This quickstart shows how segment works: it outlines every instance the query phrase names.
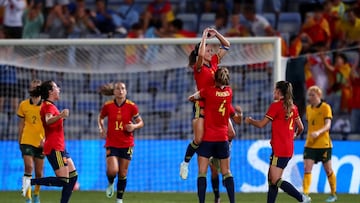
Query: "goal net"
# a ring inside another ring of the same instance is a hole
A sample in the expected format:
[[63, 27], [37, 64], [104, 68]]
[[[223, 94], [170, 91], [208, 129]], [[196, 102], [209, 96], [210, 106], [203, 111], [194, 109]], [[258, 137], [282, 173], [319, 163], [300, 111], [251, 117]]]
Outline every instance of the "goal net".
[[[193, 137], [191, 124], [192, 114], [192, 105], [186, 98], [195, 91], [195, 84], [191, 68], [188, 67], [188, 55], [200, 39], [87, 39], [44, 40], [8, 40], [0, 41], [0, 73], [1, 95], [0, 99], [1, 135], [1, 140], [17, 140], [18, 132], [17, 126], [16, 105], [22, 100], [29, 96], [27, 91], [31, 80], [35, 79], [46, 80], [54, 80], [61, 88], [60, 100], [55, 103], [59, 109], [68, 108], [71, 114], [65, 121], [65, 135], [67, 140], [79, 140], [83, 143], [99, 140], [97, 121], [97, 116], [103, 103], [112, 97], [99, 95], [99, 87], [104, 84], [112, 82], [121, 81], [127, 85], [127, 97], [137, 104], [145, 124], [143, 128], [135, 132], [136, 140], [155, 140], [182, 141], [187, 144]], [[256, 119], [261, 119], [272, 100], [272, 90], [275, 81], [284, 79], [285, 70], [281, 67], [280, 46], [280, 40], [276, 38], [230, 38], [231, 47], [228, 53], [221, 62], [221, 66], [228, 67], [234, 96], [232, 104], [241, 106], [244, 112], [244, 116], [251, 116]], [[267, 139], [270, 137], [270, 126], [260, 129], [246, 125], [236, 126], [236, 140]], [[181, 144], [181, 146], [176, 145], [171, 152], [159, 150], [163, 153], [177, 153], [179, 164], [187, 145]], [[147, 142], [140, 142], [141, 152], [147, 150]], [[215, 39], [208, 42], [212, 44], [218, 43]], [[177, 165], [172, 169], [178, 173]], [[104, 162], [103, 157], [97, 163]], [[93, 150], [104, 151], [98, 148]]]

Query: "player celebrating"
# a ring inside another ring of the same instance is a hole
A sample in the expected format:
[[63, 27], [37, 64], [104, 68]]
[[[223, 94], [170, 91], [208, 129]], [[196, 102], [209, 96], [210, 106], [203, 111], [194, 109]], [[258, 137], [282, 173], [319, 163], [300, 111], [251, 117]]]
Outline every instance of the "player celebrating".
[[[194, 50], [191, 53], [189, 57], [189, 66], [193, 67], [194, 77], [196, 84], [197, 90], [200, 90], [204, 88], [213, 86], [215, 85], [214, 78], [214, 74], [217, 69], [221, 59], [222, 59], [227, 52], [230, 46], [230, 42], [222, 35], [216, 30], [212, 28], [206, 28], [203, 32], [202, 38], [200, 43], [196, 45]], [[194, 103], [194, 113], [193, 120], [194, 138], [192, 142], [188, 145], [185, 155], [184, 160], [180, 166], [180, 177], [183, 179], [187, 179], [188, 173], [188, 165], [190, 160], [196, 151], [200, 144], [203, 136], [204, 128], [204, 114], [203, 110], [204, 106], [204, 102], [197, 100]], [[217, 52], [213, 49], [213, 45], [207, 45], [207, 38], [216, 37], [220, 41], [221, 45]], [[235, 133], [230, 121], [229, 123], [230, 127], [229, 128], [229, 137], [234, 137]]]
[[50, 177], [30, 179], [27, 177], [23, 183], [22, 191], [22, 195], [25, 196], [28, 189], [33, 185], [41, 185], [62, 187], [61, 203], [68, 203], [78, 176], [73, 162], [65, 148], [65, 143], [63, 123], [64, 119], [69, 116], [69, 110], [65, 109], [60, 112], [54, 104], [55, 101], [59, 100], [60, 96], [60, 89], [54, 81], [45, 81], [40, 85], [41, 97], [43, 100], [41, 107], [40, 114], [45, 132], [45, 139], [43, 151], [46, 156], [56, 175], [56, 177]]
[[321, 89], [317, 86], [313, 86], [309, 88], [307, 93], [308, 97], [308, 102], [309, 104], [306, 108], [306, 119], [308, 123], [308, 129], [304, 152], [304, 169], [303, 190], [305, 195], [309, 195], [309, 190], [311, 183], [311, 173], [314, 163], [321, 161], [327, 175], [329, 184], [330, 184], [331, 194], [325, 202], [334, 202], [337, 200], [336, 191], [336, 177], [331, 164], [332, 148], [332, 144], [329, 132], [331, 125], [332, 113], [330, 105], [323, 101], [322, 100], [322, 93]]
[[[24, 162], [24, 173], [23, 182], [26, 178], [31, 179], [33, 169], [35, 169], [35, 177], [40, 179], [43, 175], [44, 158], [43, 149], [44, 129], [41, 121], [40, 114], [41, 97], [40, 92], [36, 90], [41, 84], [40, 79], [31, 81], [29, 90], [30, 98], [22, 101], [19, 106], [17, 112], [18, 117], [20, 118], [18, 126], [19, 132], [19, 140], [20, 148]], [[40, 203], [40, 186], [36, 184], [33, 198], [32, 199], [31, 193], [31, 187], [26, 193], [26, 203], [31, 203], [33, 199], [33, 203]]]
[[[106, 190], [106, 196], [110, 199], [114, 193], [114, 180], [117, 174], [118, 177], [117, 188], [117, 203], [122, 203], [127, 181], [127, 174], [129, 165], [132, 158], [134, 143], [134, 139], [133, 132], [138, 129], [142, 128], [144, 124], [137, 107], [135, 103], [126, 98], [127, 92], [125, 84], [121, 82], [118, 82], [113, 85], [104, 86], [102, 93], [109, 95], [109, 88], [115, 97], [113, 100], [108, 101], [104, 104], [98, 117], [98, 123], [100, 135], [102, 138], [106, 138], [105, 148], [106, 146], [106, 167], [107, 165], [106, 173], [109, 184]], [[108, 120], [107, 125], [107, 132], [105, 131], [104, 124], [104, 119], [106, 116]]]
[[215, 73], [215, 86], [208, 87], [201, 90], [188, 98], [190, 101], [202, 99], [204, 100], [204, 111], [206, 116], [204, 124], [204, 135], [197, 151], [198, 155], [198, 161], [199, 173], [197, 181], [199, 202], [204, 203], [207, 185], [206, 180], [207, 169], [209, 164], [209, 157], [220, 159], [220, 165], [224, 186], [226, 187], [230, 203], [235, 203], [234, 182], [230, 169], [230, 156], [228, 132], [229, 122], [229, 118], [233, 119], [236, 124], [241, 124], [242, 116], [240, 105], [236, 107], [236, 113], [232, 105], [232, 90], [229, 86], [229, 71], [225, 68], [219, 68]]
[[271, 120], [272, 124], [272, 133], [270, 142], [272, 149], [272, 154], [270, 158], [270, 165], [268, 173], [269, 188], [267, 198], [267, 203], [274, 203], [277, 196], [279, 187], [288, 194], [296, 199], [300, 202], [306, 203], [311, 202], [311, 199], [307, 196], [301, 194], [293, 185], [286, 181], [281, 179], [284, 170], [293, 154], [294, 146], [293, 139], [303, 131], [303, 125], [299, 116], [297, 108], [293, 103], [292, 84], [286, 81], [280, 81], [276, 83], [274, 91], [274, 102], [270, 105], [266, 114], [262, 120], [255, 120], [250, 117], [246, 117], [245, 122], [259, 128], [264, 128]]

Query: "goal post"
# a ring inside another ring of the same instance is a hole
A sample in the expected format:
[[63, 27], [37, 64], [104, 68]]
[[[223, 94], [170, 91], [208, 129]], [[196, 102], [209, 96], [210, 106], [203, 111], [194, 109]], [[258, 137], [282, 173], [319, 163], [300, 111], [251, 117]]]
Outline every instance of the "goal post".
[[[188, 65], [188, 56], [200, 39], [181, 39], [168, 38], [164, 39], [66, 39], [0, 40], [0, 142], [6, 151], [3, 166], [13, 166], [9, 182], [15, 184], [5, 184], [2, 189], [7, 190], [14, 190], [19, 187], [13, 179], [20, 178], [23, 174], [22, 160], [18, 150], [18, 123], [15, 104], [21, 100], [29, 97], [28, 89], [31, 79], [54, 80], [61, 89], [60, 98], [55, 104], [60, 110], [66, 108], [70, 110], [70, 115], [64, 122], [64, 129], [68, 149], [79, 170], [79, 178], [83, 190], [101, 190], [107, 185], [106, 178], [97, 178], [105, 175], [103, 140], [99, 139], [97, 116], [103, 103], [113, 98], [99, 94], [99, 86], [110, 82], [121, 81], [126, 84], [128, 98], [136, 103], [144, 122], [144, 127], [134, 132], [136, 147], [128, 176], [131, 183], [126, 191], [172, 191], [193, 192], [197, 172], [196, 161], [192, 161], [189, 168], [191, 176], [189, 181], [181, 181], [178, 175], [178, 165], [182, 160], [188, 143], [193, 138], [192, 123], [193, 106], [186, 98], [196, 90], [192, 70]], [[256, 119], [262, 119], [273, 98], [272, 94], [275, 81], [284, 79], [285, 72], [280, 54], [280, 39], [274, 37], [266, 38], [257, 37], [253, 38], [228, 38], [232, 46], [221, 62], [220, 66], [226, 66], [230, 72], [230, 84], [233, 90], [233, 104], [241, 106], [245, 116], [251, 116]], [[267, 160], [270, 148], [266, 139], [271, 138], [270, 126], [260, 129], [247, 125], [235, 126], [236, 137], [233, 142], [232, 165], [237, 181], [245, 181], [262, 186], [257, 189], [246, 190], [237, 187], [235, 192], [265, 191], [267, 187], [266, 177], [251, 168], [248, 164], [244, 168], [244, 163], [254, 163], [254, 161], [245, 159], [246, 154], [255, 154], [259, 159]], [[45, 174], [52, 174], [52, 168], [48, 164], [45, 168]], [[8, 167], [0, 167], [0, 174], [8, 174]], [[217, 39], [209, 39], [208, 44], [217, 44]], [[9, 164], [4, 162], [8, 160], [15, 160]], [[88, 171], [89, 168], [99, 169]], [[168, 172], [161, 172], [165, 168]], [[265, 162], [260, 166], [266, 166]]]
[[[128, 90], [128, 96], [136, 102], [145, 118], [151, 121], [159, 121], [152, 126], [145, 126], [139, 134], [143, 134], [146, 139], [157, 138], [159, 133], [165, 138], [178, 139], [191, 138], [192, 134], [189, 122], [191, 115], [191, 104], [186, 101], [187, 96], [193, 92], [195, 85], [192, 75], [191, 68], [188, 68], [188, 57], [193, 48], [202, 39], [198, 38], [159, 38], [157, 39], [64, 39], [0, 40], [0, 57], [1, 71], [3, 81], [17, 87], [1, 91], [19, 91], [23, 95], [21, 99], [25, 98], [29, 81], [33, 79], [50, 80], [56, 81], [62, 89], [63, 98], [59, 102], [61, 107], [69, 107], [75, 112], [74, 117], [82, 117], [78, 114], [90, 113], [89, 123], [84, 123], [85, 127], [81, 128], [77, 125], [69, 128], [70, 134], [76, 134], [75, 139], [83, 137], [94, 138], [97, 131], [95, 116], [103, 101], [109, 98], [97, 94], [99, 86], [107, 82], [122, 81], [126, 83]], [[222, 60], [220, 65], [229, 67], [231, 75], [231, 85], [234, 90], [234, 104], [242, 105], [245, 113], [251, 115], [262, 116], [272, 98], [272, 89], [275, 81], [285, 79], [285, 69], [282, 65], [280, 37], [246, 37], [244, 38], [229, 38], [231, 46], [229, 51]], [[251, 127], [239, 128], [242, 138], [262, 137], [268, 138], [269, 129], [256, 129]], [[4, 102], [5, 98], [0, 98], [0, 111], [4, 112], [15, 111], [14, 107], [9, 107], [9, 102]], [[12, 137], [17, 134], [16, 129], [8, 131], [7, 136]], [[219, 44], [217, 39], [209, 39], [208, 44]], [[164, 130], [167, 135], [162, 135]]]

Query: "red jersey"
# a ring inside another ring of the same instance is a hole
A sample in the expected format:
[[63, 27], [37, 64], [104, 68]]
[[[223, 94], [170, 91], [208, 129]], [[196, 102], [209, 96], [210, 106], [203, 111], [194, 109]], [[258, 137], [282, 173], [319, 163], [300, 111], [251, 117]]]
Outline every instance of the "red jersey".
[[61, 118], [55, 122], [51, 124], [46, 124], [45, 117], [46, 114], [50, 114], [54, 116], [56, 116], [60, 114], [60, 113], [56, 106], [52, 102], [45, 100], [42, 104], [41, 106], [40, 113], [41, 118], [45, 132], [45, 141], [43, 151], [45, 155], [49, 155], [52, 150], [60, 151], [64, 151], [65, 149], [65, 139], [64, 137], [63, 118]]
[[107, 124], [107, 134], [105, 147], [127, 148], [134, 146], [134, 138], [132, 132], [127, 132], [125, 126], [126, 125], [139, 116], [138, 108], [135, 103], [127, 99], [121, 104], [117, 104], [114, 100], [107, 101], [103, 106], [100, 113], [100, 118], [108, 117]]
[[158, 18], [160, 16], [167, 13], [172, 11], [172, 7], [170, 2], [167, 0], [161, 3], [157, 3], [156, 1], [154, 1], [148, 4], [147, 11], [148, 11], [154, 16]]
[[215, 85], [214, 76], [215, 73], [218, 68], [219, 59], [217, 55], [213, 55], [210, 62], [210, 66], [204, 64], [198, 71], [196, 65], [195, 64], [193, 68], [194, 72], [194, 78], [196, 82], [197, 90], [200, 90], [205, 88], [210, 87]]
[[272, 129], [271, 144], [274, 155], [278, 157], [292, 157], [294, 148], [295, 119], [299, 119], [299, 116], [297, 108], [294, 104], [289, 118], [286, 119], [286, 114], [283, 105], [283, 100], [279, 100], [281, 101], [276, 101], [271, 104], [265, 116], [272, 121]]
[[234, 115], [235, 111], [232, 105], [232, 89], [228, 86], [221, 88], [213, 86], [200, 90], [200, 96], [204, 99], [205, 105], [204, 112], [205, 110], [206, 119], [204, 119], [204, 133], [203, 140], [212, 142], [217, 141], [228, 141], [228, 124], [230, 116]]

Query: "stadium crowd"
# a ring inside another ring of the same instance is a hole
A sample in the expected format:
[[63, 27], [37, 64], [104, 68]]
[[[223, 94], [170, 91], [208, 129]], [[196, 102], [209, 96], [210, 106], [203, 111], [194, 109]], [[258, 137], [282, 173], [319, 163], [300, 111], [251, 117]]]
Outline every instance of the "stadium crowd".
[[[237, 0], [205, 0], [193, 2], [186, 0], [126, 0], [122, 1], [104, 0], [60, 0], [56, 1], [28, 0], [5, 0], [0, 10], [1, 38], [11, 39], [24, 38], [141, 38], [168, 37], [198, 37], [204, 26], [212, 25], [222, 34], [227, 37], [276, 36], [282, 38], [282, 55], [288, 58], [287, 78], [294, 86], [295, 102], [299, 107], [300, 115], [304, 114], [306, 99], [305, 93], [307, 88], [315, 84], [319, 86], [325, 94], [324, 98], [331, 104], [335, 115], [351, 121], [352, 129], [339, 127], [339, 131], [360, 133], [359, 125], [360, 109], [359, 51], [360, 33], [360, 0], [345, 0], [295, 1], [277, 0], [268, 1], [254, 0], [247, 1]], [[288, 17], [287, 25], [282, 24], [283, 14], [291, 14], [301, 17], [299, 22], [296, 18]], [[183, 15], [196, 14], [194, 18], [190, 20], [190, 24], [197, 24], [190, 29], [189, 22]], [[0, 83], [3, 88], [10, 88], [7, 84], [8, 79], [1, 77]], [[0, 107], [2, 111], [4, 99], [1, 95]], [[204, 20], [206, 15], [211, 17], [209, 21]]]

